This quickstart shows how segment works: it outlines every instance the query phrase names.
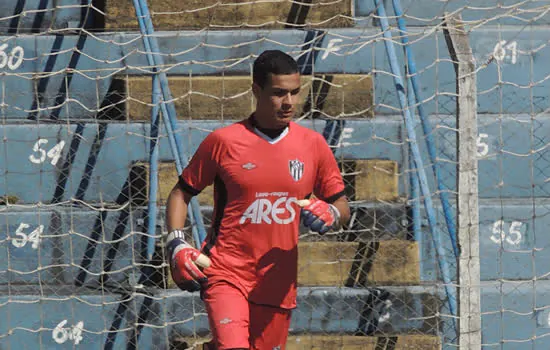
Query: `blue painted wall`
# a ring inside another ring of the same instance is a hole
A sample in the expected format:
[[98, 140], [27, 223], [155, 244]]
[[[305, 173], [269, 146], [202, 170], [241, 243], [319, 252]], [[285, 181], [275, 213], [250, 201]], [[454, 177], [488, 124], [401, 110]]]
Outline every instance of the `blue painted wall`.
[[[116, 202], [128, 177], [131, 165], [137, 161], [147, 161], [149, 152], [149, 125], [140, 123], [128, 124], [121, 123], [105, 124], [99, 128], [97, 124], [48, 125], [44, 124], [29, 123], [7, 125], [4, 129], [6, 133], [5, 141], [0, 143], [0, 162], [6, 165], [6, 172], [0, 175], [0, 192], [18, 196], [22, 203], [53, 202], [60, 179], [60, 170], [66, 168], [67, 178], [61, 200], [79, 198], [89, 202]], [[345, 127], [354, 128], [354, 138], [341, 140], [351, 143], [342, 154], [338, 151], [339, 156], [358, 158], [381, 158], [392, 159], [401, 163], [403, 158], [400, 147], [387, 143], [390, 139], [401, 144], [400, 127], [394, 120], [390, 129], [383, 120], [375, 120], [366, 124], [359, 121], [348, 122]], [[220, 122], [179, 122], [178, 130], [188, 156], [192, 154], [208, 132], [220, 126]], [[65, 142], [62, 153], [56, 164], [51, 164], [55, 159], [47, 156], [47, 152], [61, 142]], [[163, 137], [160, 150], [160, 160], [174, 160], [165, 137]], [[325, 121], [306, 122], [303, 124], [321, 132], [325, 126]], [[33, 151], [33, 147], [39, 139], [47, 140], [37, 152]], [[65, 167], [67, 156], [71, 152], [75, 154], [74, 161]], [[27, 186], [32, 183], [37, 190], [30, 192]]]
[[[480, 201], [479, 208], [480, 223], [479, 228], [481, 281], [502, 280], [521, 280], [546, 279], [550, 260], [550, 243], [547, 233], [550, 205], [550, 201], [546, 199], [534, 200], [522, 199], [505, 200], [488, 199]], [[428, 228], [428, 223], [424, 220], [421, 273], [423, 280], [430, 281], [437, 280], [439, 274], [437, 264], [437, 258]], [[437, 206], [439, 228], [449, 264], [456, 273], [456, 264], [441, 208]]]
[[[57, 206], [55, 210], [10, 210], [0, 214], [0, 223], [4, 229], [0, 233], [0, 285], [11, 283], [43, 283], [61, 285], [79, 279], [83, 282], [97, 283], [101, 272], [106, 271], [113, 283], [126, 283], [136, 280], [142, 258], [143, 240], [145, 236], [143, 222], [145, 215], [141, 209], [133, 210], [124, 221], [125, 211], [112, 209], [105, 213], [81, 208], [70, 208]], [[480, 205], [480, 241], [481, 279], [485, 281], [505, 279], [518, 280], [547, 279], [548, 266], [550, 262], [550, 240], [545, 229], [550, 225], [550, 200], [529, 201], [525, 200], [512, 200], [504, 202], [492, 200], [483, 200]], [[426, 222], [424, 222], [421, 271], [422, 280], [426, 282], [439, 280], [436, 256]], [[18, 231], [28, 235], [38, 227], [44, 225], [43, 234], [40, 243], [33, 248], [32, 239], [22, 246], [21, 236], [16, 234], [22, 223], [29, 225]], [[446, 248], [448, 262], [454, 271], [456, 266], [441, 211], [438, 210], [441, 234]], [[87, 264], [85, 276], [78, 277], [82, 264]], [[396, 238], [404, 228], [398, 225], [393, 233]], [[387, 232], [379, 234], [381, 239], [393, 229], [390, 225]], [[379, 230], [384, 229], [384, 225], [379, 222]], [[108, 253], [116, 247], [116, 253]]]
[[[12, 296], [9, 303], [7, 297], [0, 298], [0, 314], [5, 321], [0, 324], [1, 345], [13, 348], [24, 348], [41, 344], [44, 349], [72, 349], [75, 341], [67, 338], [62, 345], [57, 344], [52, 337], [54, 331], [61, 321], [67, 320], [64, 328], [68, 330], [79, 322], [83, 321], [82, 339], [78, 345], [78, 349], [97, 349], [107, 342], [107, 330], [120, 330], [112, 340], [116, 348], [123, 348], [132, 338], [133, 325], [144, 304], [144, 295], [138, 292], [129, 298], [87, 293], [76, 296], [64, 295], [25, 295]], [[482, 328], [484, 349], [544, 349], [548, 347], [547, 335], [549, 326], [547, 306], [550, 302], [549, 281], [488, 282], [482, 286]], [[329, 331], [355, 332], [361, 318], [361, 309], [368, 304], [367, 299], [374, 290], [362, 289], [315, 289], [301, 288], [299, 295], [299, 307], [295, 311], [291, 331], [298, 333], [304, 330], [302, 325], [309, 321], [308, 329], [321, 333]], [[204, 308], [197, 295], [181, 292], [169, 291], [155, 296], [151, 304], [146, 304], [154, 316], [148, 320], [149, 327], [144, 328], [139, 339], [139, 348], [162, 348], [173, 335], [188, 336], [194, 333], [203, 334], [208, 330]], [[381, 310], [385, 321], [378, 323], [379, 329], [385, 332], [428, 331], [423, 327], [430, 327], [431, 331], [449, 332], [443, 324], [438, 324], [434, 317], [437, 312], [446, 313], [439, 303], [432, 303], [430, 308], [424, 307], [429, 297], [443, 297], [442, 291], [423, 287], [410, 287], [400, 292], [391, 288], [386, 289], [394, 296], [387, 300], [394, 300], [389, 308]], [[125, 318], [118, 328], [111, 328], [121, 311], [125, 311]], [[127, 308], [121, 307], [123, 299], [127, 301]], [[5, 337], [9, 329], [13, 330], [11, 336]]]
[[[77, 349], [97, 349], [110, 341], [116, 350], [133, 341], [134, 324], [143, 316], [144, 304], [149, 311], [147, 323], [139, 337], [138, 348], [149, 349], [165, 349], [172, 338], [207, 334], [208, 324], [204, 307], [197, 293], [174, 291], [161, 292], [147, 299], [140, 290], [133, 294], [123, 297], [86, 292], [76, 295], [17, 295], [8, 301], [7, 297], [0, 297], [0, 315], [5, 322], [0, 323], [0, 344], [13, 348], [25, 348], [40, 344], [45, 349], [70, 349], [74, 347], [74, 339], [66, 338], [60, 346], [52, 337], [59, 322], [67, 320], [64, 328], [68, 330], [83, 321], [83, 331]], [[294, 310], [290, 333], [310, 332], [316, 334], [331, 332], [352, 333], [361, 329], [361, 319], [365, 319], [369, 326], [384, 332], [401, 333], [418, 331], [435, 334], [442, 325], [438, 325], [434, 315], [438, 309], [437, 299], [429, 304], [435, 308], [424, 308], [424, 304], [437, 297], [432, 289], [416, 288], [386, 292], [374, 289], [328, 288], [300, 288], [298, 298], [298, 308]], [[112, 323], [123, 313], [125, 318], [118, 327]], [[108, 338], [108, 330], [116, 331], [116, 337]], [[61, 331], [56, 333], [58, 340], [63, 340]], [[374, 296], [380, 297], [375, 301], [370, 300]], [[10, 329], [15, 331], [6, 337]]]
[[[0, 334], [0, 348], [74, 348], [70, 338], [61, 347], [52, 338], [53, 328], [66, 318], [68, 328], [83, 319], [85, 331], [79, 348], [97, 348], [106, 343], [106, 332], [117, 318], [121, 297], [115, 293], [74, 288], [75, 279], [93, 287], [108, 262], [114, 263], [108, 280], [114, 284], [136, 283], [143, 212], [134, 209], [127, 220], [121, 211], [104, 212], [64, 203], [73, 199], [90, 203], [125, 203], [128, 196], [123, 190], [132, 163], [147, 160], [149, 125], [138, 123], [97, 123], [97, 109], [103, 104], [114, 76], [148, 74], [147, 63], [138, 33], [78, 35], [13, 35], [31, 32], [34, 25], [39, 31], [79, 27], [84, 11], [74, 6], [75, 0], [0, 1], [0, 40], [8, 53], [20, 46], [25, 56], [18, 67], [0, 69], [0, 113], [2, 140], [0, 144], [0, 194], [16, 195], [27, 208], [0, 207], [0, 291], [6, 296], [8, 283], [13, 296], [0, 298]], [[447, 1], [443, 2], [403, 0], [424, 95], [426, 111], [431, 115], [444, 183], [453, 192], [456, 186], [456, 125], [450, 116], [456, 112], [454, 71], [441, 30], [433, 34], [427, 26], [439, 25], [441, 14], [467, 6], [461, 13], [467, 22], [501, 17], [471, 31], [470, 40], [478, 70], [479, 152], [484, 153], [479, 162], [481, 276], [482, 280], [483, 342], [488, 349], [549, 349], [547, 305], [550, 285], [545, 279], [550, 263], [548, 234], [550, 160], [547, 153], [549, 133], [550, 49], [548, 41], [549, 16], [535, 17], [547, 3], [535, 0], [515, 7], [516, 0]], [[313, 70], [318, 73], [375, 73], [376, 119], [345, 122], [353, 131], [345, 146], [336, 150], [336, 156], [350, 159], [383, 158], [399, 161], [401, 173], [408, 168], [408, 156], [395, 91], [380, 33], [372, 16], [373, 1], [356, 1], [356, 28], [329, 30], [314, 44], [319, 54]], [[311, 32], [292, 30], [240, 30], [199, 32], [162, 32], [157, 35], [170, 75], [249, 74], [253, 56], [268, 48], [290, 49], [296, 57], [310, 48]], [[362, 314], [360, 310], [369, 290], [301, 290], [300, 305], [294, 316], [292, 332], [355, 331]], [[388, 320], [379, 327], [386, 333], [418, 331], [449, 335], [449, 321], [435, 312], [446, 314], [442, 290], [412, 287], [392, 291], [394, 296]], [[206, 319], [197, 296], [173, 291], [155, 295], [151, 314], [166, 316], [149, 318], [142, 333], [139, 344], [144, 348], [165, 344], [167, 339], [177, 333], [184, 335], [207, 331]], [[179, 132], [190, 155], [209, 131], [222, 125], [217, 122], [180, 123]], [[125, 348], [132, 335], [131, 329], [144, 299], [141, 290], [133, 294], [113, 348]], [[425, 282], [439, 280], [434, 249], [424, 222], [421, 273]], [[35, 250], [31, 240], [18, 249], [12, 244], [18, 228], [27, 235], [42, 224], [47, 234]], [[61, 141], [66, 142], [57, 160], [54, 152], [40, 163], [41, 149], [48, 151]], [[508, 45], [502, 60], [489, 60], [501, 40]], [[456, 267], [444, 226], [440, 226], [451, 267]], [[160, 150], [162, 160], [174, 159], [164, 140]], [[303, 124], [322, 133], [325, 121], [307, 122]], [[118, 244], [115, 259], [107, 258], [115, 240]], [[409, 187], [401, 180], [399, 194], [406, 195]], [[437, 301], [427, 313], [426, 300], [431, 297]], [[331, 41], [339, 50], [331, 54], [326, 50]], [[39, 139], [47, 140], [34, 151], [33, 147]], [[86, 274], [82, 275], [82, 261], [87, 261]], [[55, 203], [47, 207], [36, 203]], [[29, 120], [38, 117], [45, 123]], [[25, 14], [14, 19], [11, 14]], [[430, 188], [435, 188], [431, 175]]]
[[[435, 2], [428, 0], [402, 0], [401, 4], [408, 25], [425, 27], [439, 25], [445, 12], [459, 12], [465, 21], [472, 22], [484, 21], [485, 25], [512, 25], [523, 26], [527, 24], [534, 25], [548, 25], [550, 21], [547, 16], [539, 16], [544, 9], [545, 1], [538, 1], [520, 2], [516, 0], [479, 0], [474, 4], [467, 0], [459, 0]], [[90, 0], [29, 0], [21, 1], [3, 1], [0, 5], [0, 11], [2, 15], [0, 19], [0, 33], [13, 33], [17, 30], [21, 33], [51, 29], [79, 28], [84, 17], [88, 15], [89, 20], [99, 19], [102, 15], [93, 8], [89, 8]], [[374, 2], [367, 0], [357, 0], [355, 6], [356, 26], [376, 26], [373, 20]], [[386, 3], [388, 15], [394, 16], [393, 8], [390, 3]], [[95, 8], [101, 7], [100, 3], [95, 3]]]
[[[47, 125], [30, 122], [25, 124], [8, 124], [4, 126], [5, 137], [0, 143], [0, 163], [5, 164], [5, 171], [0, 174], [0, 194], [17, 195], [22, 203], [46, 203], [64, 201], [75, 198], [91, 202], [115, 202], [128, 178], [130, 166], [137, 161], [147, 161], [149, 152], [149, 125], [140, 123], [70, 124]], [[480, 151], [479, 172], [479, 195], [483, 198], [517, 198], [546, 197], [550, 192], [550, 159], [546, 145], [550, 140], [550, 119], [545, 114], [534, 117], [522, 115], [500, 117], [487, 115], [479, 118]], [[400, 117], [378, 117], [371, 120], [358, 120], [346, 121], [344, 127], [349, 129], [349, 138], [340, 138], [340, 147], [335, 148], [338, 159], [390, 159], [399, 162], [401, 170], [409, 169], [406, 151], [403, 146], [406, 141]], [[456, 128], [454, 120], [448, 117], [432, 116], [432, 122], [442, 180], [446, 188], [452, 191], [456, 190]], [[189, 157], [208, 132], [231, 122], [196, 121], [179, 123], [178, 131], [184, 141], [184, 147]], [[160, 159], [169, 161], [173, 158], [165, 137], [161, 141]], [[323, 120], [301, 122], [302, 124], [322, 133], [326, 125]], [[419, 136], [421, 151], [426, 166], [430, 165], [423, 138]], [[65, 142], [56, 163], [55, 151], [48, 157], [48, 152], [61, 142]], [[429, 166], [426, 170], [431, 184], [430, 188], [434, 189], [433, 174]], [[405, 196], [408, 190], [401, 179], [400, 193]], [[66, 162], [70, 153], [74, 154], [74, 161]], [[29, 184], [33, 185], [36, 191], [29, 191]], [[41, 138], [43, 143], [33, 148]], [[417, 134], [422, 135], [419, 126]]]
[[[402, 0], [400, 2], [407, 24], [411, 26], [435, 26], [440, 25], [445, 13], [460, 13], [464, 21], [474, 24], [482, 23], [486, 26], [493, 25], [513, 25], [517, 26], [534, 25], [548, 25], [550, 20], [547, 16], [541, 16], [547, 3], [543, 1], [534, 1], [522, 2], [515, 0], [478, 0], [474, 2], [466, 0], [435, 1], [427, 0]], [[357, 0], [355, 9], [359, 24], [368, 25], [373, 25], [372, 20], [362, 19], [371, 15], [375, 9], [374, 1], [364, 0]], [[385, 4], [388, 15], [394, 19], [395, 15], [390, 1]]]

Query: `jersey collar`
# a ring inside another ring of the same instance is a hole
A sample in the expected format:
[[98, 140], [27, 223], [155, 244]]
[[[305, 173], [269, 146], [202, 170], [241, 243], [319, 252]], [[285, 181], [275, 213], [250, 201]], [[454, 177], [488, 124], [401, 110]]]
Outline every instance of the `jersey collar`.
[[289, 132], [289, 130], [288, 126], [287, 126], [280, 135], [275, 138], [272, 138], [262, 132], [255, 127], [253, 129], [254, 133], [265, 140], [271, 144], [275, 144], [282, 140]]
[[254, 133], [263, 139], [271, 144], [275, 144], [281, 141], [289, 132], [289, 127], [287, 126], [283, 131], [281, 134], [274, 138], [272, 138], [261, 131], [256, 127], [256, 123], [254, 119], [254, 114], [251, 114], [248, 119], [248, 121], [251, 126]]

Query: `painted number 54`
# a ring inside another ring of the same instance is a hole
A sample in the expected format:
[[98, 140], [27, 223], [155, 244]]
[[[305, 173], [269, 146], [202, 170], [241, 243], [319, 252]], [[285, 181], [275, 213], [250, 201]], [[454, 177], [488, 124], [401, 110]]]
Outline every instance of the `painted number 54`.
[[27, 234], [23, 231], [31, 227], [30, 225], [25, 223], [21, 223], [18, 227], [15, 234], [18, 238], [12, 238], [11, 242], [13, 246], [17, 248], [21, 248], [26, 247], [27, 243], [31, 243], [31, 247], [34, 249], [38, 249], [40, 242], [44, 229], [44, 225], [40, 225], [36, 227], [33, 231]]
[[29, 159], [32, 163], [39, 164], [44, 163], [48, 157], [52, 165], [56, 165], [61, 156], [63, 149], [65, 145], [65, 141], [61, 141], [57, 144], [47, 151], [43, 147], [48, 143], [48, 139], [39, 139], [34, 145], [32, 151], [34, 152], [29, 155]]

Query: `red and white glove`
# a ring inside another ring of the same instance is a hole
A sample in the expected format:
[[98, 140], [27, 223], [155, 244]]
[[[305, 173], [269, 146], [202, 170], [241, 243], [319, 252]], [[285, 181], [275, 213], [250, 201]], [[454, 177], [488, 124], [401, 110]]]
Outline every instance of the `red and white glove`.
[[191, 292], [200, 290], [202, 285], [208, 281], [206, 276], [199, 267], [205, 268], [210, 266], [210, 259], [206, 256], [200, 253], [200, 251], [194, 248], [184, 240], [184, 233], [179, 230], [174, 230], [168, 235], [167, 244], [168, 256], [170, 260], [170, 267], [173, 280], [180, 289]]
[[297, 201], [302, 208], [301, 212], [302, 214], [302, 221], [304, 225], [313, 231], [323, 234], [327, 232], [331, 229], [335, 229], [339, 227], [340, 223], [340, 213], [337, 208], [333, 205], [316, 198], [311, 198], [313, 199]]

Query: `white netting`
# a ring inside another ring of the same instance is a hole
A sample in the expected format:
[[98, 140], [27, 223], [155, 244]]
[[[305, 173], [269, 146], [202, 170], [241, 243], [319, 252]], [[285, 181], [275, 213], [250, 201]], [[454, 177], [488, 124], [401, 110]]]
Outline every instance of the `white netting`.
[[[150, 158], [156, 137], [150, 114], [163, 103], [174, 105], [178, 119], [175, 130], [187, 159], [211, 130], [247, 117], [255, 105], [251, 90], [251, 63], [265, 49], [281, 49], [297, 59], [303, 77], [298, 122], [323, 134], [340, 163], [352, 209], [352, 221], [343, 231], [322, 236], [301, 230], [298, 307], [294, 312], [287, 349], [418, 349], [457, 348], [460, 331], [453, 304], [461, 308], [457, 292], [457, 259], [450, 236], [457, 221], [457, 99], [455, 69], [444, 34], [444, 16], [461, 15], [474, 57], [477, 82], [480, 280], [483, 346], [487, 348], [520, 349], [549, 349], [550, 310], [548, 238], [550, 158], [547, 154], [550, 134], [549, 101], [550, 54], [548, 29], [550, 1], [489, 0], [471, 1], [394, 0], [383, 3], [388, 16], [382, 16], [377, 1], [358, 0], [250, 1], [147, 1], [156, 33], [159, 53], [146, 48], [132, 0], [92, 0], [28, 1], [0, 0], [0, 118], [2, 126], [0, 148], [0, 315], [0, 349], [38, 349], [61, 348], [152, 349], [185, 348], [209, 339], [208, 321], [200, 296], [175, 289], [166, 268], [162, 243], [165, 198], [176, 180], [173, 150], [162, 122], [159, 127], [158, 144], [159, 193], [156, 202], [155, 230], [149, 230]], [[435, 229], [429, 227], [429, 213], [420, 194], [411, 140], [404, 119], [410, 111], [433, 205]], [[161, 102], [152, 99], [152, 74], [166, 72], [173, 100]], [[197, 199], [208, 228], [212, 209], [211, 189]], [[399, 105], [399, 93], [411, 99], [413, 78], [419, 86], [413, 109]], [[386, 51], [393, 46], [397, 56], [393, 71]], [[408, 39], [414, 60], [405, 55], [403, 38]], [[153, 258], [146, 256], [151, 237], [155, 238]], [[160, 58], [163, 65], [150, 65], [150, 57]], [[433, 130], [426, 134], [420, 113]], [[397, 19], [404, 19], [408, 28], [399, 30]], [[401, 74], [404, 81], [397, 88], [394, 79]], [[382, 31], [386, 19], [392, 30]]]

